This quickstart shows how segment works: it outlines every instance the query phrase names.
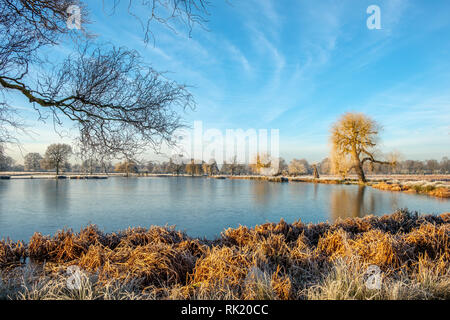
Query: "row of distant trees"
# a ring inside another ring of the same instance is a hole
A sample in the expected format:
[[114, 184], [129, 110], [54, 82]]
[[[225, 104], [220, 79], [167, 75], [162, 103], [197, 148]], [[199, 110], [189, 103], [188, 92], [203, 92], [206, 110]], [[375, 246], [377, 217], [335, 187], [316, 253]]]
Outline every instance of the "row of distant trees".
[[[72, 146], [65, 144], [52, 144], [47, 149], [45, 154], [29, 153], [25, 155], [23, 165], [17, 165], [13, 159], [5, 154], [4, 150], [0, 148], [0, 171], [25, 171], [29, 172], [54, 171], [58, 174], [62, 172], [80, 172], [89, 174], [117, 172], [124, 173], [134, 173], [143, 172], [157, 174], [220, 175], [241, 175], [260, 174], [262, 165], [257, 160], [255, 164], [241, 164], [234, 158], [220, 165], [213, 159], [207, 162], [184, 159], [177, 157], [173, 157], [166, 161], [159, 162], [155, 161], [139, 161], [129, 160], [113, 164], [111, 160], [105, 161], [93, 158], [84, 159], [79, 163], [71, 164], [69, 160], [73, 153]], [[445, 174], [450, 173], [450, 160], [444, 156], [440, 161], [432, 159], [423, 161], [413, 160], [398, 161], [393, 165], [375, 163], [373, 164], [365, 163], [363, 167], [365, 172], [369, 174]], [[310, 163], [305, 159], [293, 159], [289, 162], [279, 157], [278, 174], [295, 176], [300, 175], [313, 175], [315, 166], [320, 174], [333, 174], [333, 164], [329, 157], [318, 163]]]
[[[116, 164], [113, 171], [127, 173], [132, 173], [145, 172], [155, 174], [173, 174], [178, 175], [182, 174], [195, 175], [252, 175], [261, 173], [261, 166], [257, 164], [243, 164], [239, 163], [234, 159], [221, 165], [217, 164], [216, 160], [212, 159], [208, 162], [202, 161], [187, 160], [182, 161], [172, 158], [167, 161], [160, 162], [152, 161], [138, 163], [134, 161], [126, 161]], [[389, 164], [364, 164], [364, 171], [369, 174], [446, 174], [450, 173], [450, 160], [445, 156], [441, 161], [433, 160], [420, 161], [412, 160], [397, 161], [395, 165]], [[294, 176], [303, 175], [313, 175], [315, 166], [319, 173], [324, 175], [335, 174], [332, 162], [330, 158], [326, 158], [318, 163], [310, 163], [305, 159], [292, 159], [289, 163], [280, 157], [279, 164], [278, 174]], [[97, 170], [100, 170], [100, 166], [96, 165]]]
[[72, 147], [67, 144], [51, 144], [47, 149], [44, 155], [37, 153], [29, 153], [24, 156], [24, 164], [22, 165], [18, 164], [10, 157], [5, 154], [4, 149], [0, 148], [0, 171], [22, 171], [31, 172], [54, 171], [58, 174], [61, 172], [82, 172], [86, 173], [103, 172], [107, 173], [112, 172], [114, 168], [111, 162], [100, 162], [94, 158], [83, 159], [81, 163], [71, 164], [69, 160], [74, 153]]
[[[196, 175], [204, 174], [209, 175], [219, 174], [232, 175], [237, 175], [260, 174], [260, 168], [254, 164], [239, 164], [234, 161], [226, 162], [220, 167], [213, 158], [208, 162], [203, 162], [199, 163], [192, 160], [186, 163], [177, 163], [171, 159], [161, 163], [150, 161], [144, 165], [139, 165], [135, 164], [135, 171], [143, 171], [151, 173], [187, 174]], [[450, 173], [450, 160], [445, 156], [441, 161], [433, 160], [420, 161], [414, 160], [410, 160], [398, 161], [395, 165], [381, 164], [364, 164], [364, 171], [370, 174], [445, 174]], [[295, 176], [300, 175], [313, 175], [315, 166], [319, 173], [325, 175], [334, 174], [331, 161], [328, 157], [317, 163], [310, 163], [305, 159], [292, 159], [289, 163], [282, 158], [279, 158], [279, 174]]]

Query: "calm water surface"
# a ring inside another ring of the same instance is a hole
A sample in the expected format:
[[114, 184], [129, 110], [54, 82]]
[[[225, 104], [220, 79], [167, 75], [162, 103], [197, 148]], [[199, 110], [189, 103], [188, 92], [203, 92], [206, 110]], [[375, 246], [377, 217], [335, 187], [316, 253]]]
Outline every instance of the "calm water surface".
[[243, 180], [223, 180], [199, 178], [174, 178], [111, 178], [107, 180], [0, 180], [0, 239], [8, 237], [14, 240], [27, 240], [36, 231], [46, 234], [52, 234], [64, 227], [70, 227], [76, 231], [90, 223], [98, 225], [101, 230], [108, 232], [125, 229], [130, 226], [173, 225], [193, 236], [213, 238], [226, 228], [242, 225], [252, 226], [267, 222], [277, 222], [282, 218], [291, 223], [299, 219], [305, 222], [333, 221], [339, 217], [359, 217], [368, 214], [380, 215], [392, 212], [399, 208], [407, 208], [424, 213], [440, 213], [450, 211], [450, 201], [419, 195], [384, 191], [352, 185], [334, 185], [303, 183], [272, 183], [263, 181]]

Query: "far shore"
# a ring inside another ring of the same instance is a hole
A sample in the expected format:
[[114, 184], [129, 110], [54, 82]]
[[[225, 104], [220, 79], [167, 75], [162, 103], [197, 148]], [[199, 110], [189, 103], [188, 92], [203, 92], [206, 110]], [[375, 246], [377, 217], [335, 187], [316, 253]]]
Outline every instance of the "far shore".
[[397, 174], [367, 175], [367, 182], [363, 184], [359, 182], [356, 175], [350, 175], [343, 179], [337, 176], [331, 175], [321, 175], [320, 178], [315, 178], [311, 175], [291, 176], [238, 175], [218, 175], [208, 176], [204, 175], [172, 174], [159, 174], [143, 172], [135, 173], [98, 173], [90, 174], [75, 172], [62, 173], [57, 176], [51, 172], [0, 172], [0, 179], [101, 179], [107, 179], [110, 177], [180, 177], [203, 178], [226, 179], [261, 180], [271, 182], [300, 182], [330, 184], [350, 184], [370, 186], [380, 190], [425, 194], [431, 196], [442, 198], [450, 198], [450, 174], [415, 175]]
[[[214, 175], [210, 176], [202, 175], [159, 173], [154, 173], [140, 172], [138, 173], [129, 173], [128, 176], [133, 177], [141, 177], [145, 176], [152, 177], [202, 177], [219, 178], [242, 179], [258, 179], [285, 178], [291, 181], [302, 181], [309, 182], [310, 180], [319, 181], [323, 180], [350, 181], [357, 181], [357, 175], [349, 174], [345, 180], [335, 175], [320, 175], [320, 179], [314, 179], [314, 175], [308, 175], [286, 176], [281, 175], [277, 176], [253, 175]], [[369, 174], [366, 176], [369, 181], [382, 181], [394, 179], [401, 181], [443, 181], [450, 182], [450, 174], [387, 174], [371, 175]], [[55, 172], [44, 171], [40, 172], [24, 171], [1, 171], [0, 176], [9, 176], [12, 178], [48, 178], [46, 177], [55, 178]], [[83, 172], [61, 172], [58, 176], [98, 176], [121, 177], [127, 176], [126, 173], [111, 172], [111, 173], [96, 172], [91, 174]]]

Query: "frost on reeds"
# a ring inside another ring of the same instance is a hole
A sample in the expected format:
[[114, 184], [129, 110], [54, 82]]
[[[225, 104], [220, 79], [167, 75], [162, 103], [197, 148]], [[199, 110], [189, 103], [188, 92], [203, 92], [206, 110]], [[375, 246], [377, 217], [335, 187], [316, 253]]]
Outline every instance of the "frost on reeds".
[[392, 180], [387, 183], [383, 182], [372, 184], [372, 187], [382, 190], [393, 191], [402, 191], [409, 192], [426, 194], [437, 197], [444, 198], [450, 198], [450, 185], [442, 181], [429, 182], [424, 180], [416, 181], [407, 181], [402, 183]]
[[12, 265], [16, 263], [20, 263], [26, 255], [26, 250], [24, 245], [21, 241], [13, 242], [9, 240], [0, 240], [0, 268], [6, 267]]
[[[406, 211], [399, 211], [391, 215], [342, 220], [335, 223], [305, 224], [300, 221], [289, 224], [282, 220], [278, 223], [268, 223], [251, 228], [245, 227], [224, 230], [220, 238], [211, 241], [192, 238], [170, 227], [136, 228], [106, 235], [93, 226], [89, 226], [76, 233], [69, 230], [60, 231], [52, 237], [35, 234], [26, 245], [20, 242], [0, 241], [0, 262], [1, 267], [0, 298], [19, 299], [450, 299], [450, 213], [438, 216], [413, 214]], [[369, 289], [365, 283], [365, 272], [371, 266], [377, 266], [382, 274], [382, 286], [378, 289]], [[67, 287], [67, 271], [70, 266], [76, 266], [83, 271], [80, 288], [75, 290]]]

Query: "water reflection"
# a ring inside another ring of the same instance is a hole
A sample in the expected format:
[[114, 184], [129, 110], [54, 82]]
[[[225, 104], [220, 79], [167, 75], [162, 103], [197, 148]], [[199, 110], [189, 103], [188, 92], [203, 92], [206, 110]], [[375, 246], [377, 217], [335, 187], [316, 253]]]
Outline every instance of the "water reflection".
[[3, 205], [5, 201], [3, 201], [3, 197], [5, 197], [7, 193], [8, 188], [10, 184], [9, 185], [9, 181], [6, 181], [0, 180], [0, 214], [4, 211], [3, 209]]
[[[40, 196], [43, 198], [47, 214], [50, 216], [59, 216], [65, 214], [70, 208], [69, 201], [70, 185], [71, 185], [69, 181], [56, 180], [49, 179], [41, 182], [44, 186], [44, 188], [40, 187], [39, 189], [41, 192]], [[35, 184], [29, 184], [25, 183], [26, 188], [32, 188], [36, 186]]]
[[314, 195], [313, 198], [315, 200], [317, 200], [318, 194], [318, 192], [319, 184], [315, 183], [314, 185], [314, 189], [313, 194]]
[[230, 185], [228, 182], [227, 187], [227, 191], [229, 191], [230, 195], [232, 198], [230, 199], [236, 199], [241, 193], [243, 189], [247, 187], [246, 181], [238, 180], [234, 180]]
[[[345, 218], [362, 217], [368, 211], [365, 207], [364, 197], [366, 192], [366, 186], [358, 186], [356, 191], [345, 187], [341, 188], [334, 188], [331, 192], [331, 199], [330, 203], [331, 215], [331, 220], [335, 222], [338, 218], [345, 219]], [[367, 201], [369, 207], [375, 206], [375, 202], [372, 198]]]
[[139, 179], [134, 177], [128, 177], [123, 179], [122, 179], [118, 185], [119, 185], [121, 190], [124, 192], [128, 192], [132, 191], [133, 194], [136, 190], [138, 186]]
[[250, 182], [251, 190], [253, 197], [253, 198], [255, 205], [262, 207], [267, 206], [271, 201], [272, 192], [271, 187], [271, 183], [269, 183], [262, 181], [257, 181], [253, 182]]
[[77, 229], [90, 223], [94, 223], [107, 232], [113, 232], [133, 226], [167, 225], [177, 225], [179, 229], [184, 230], [191, 236], [205, 236], [211, 239], [220, 234], [224, 228], [242, 225], [251, 226], [268, 222], [276, 222], [282, 218], [289, 223], [300, 219], [306, 223], [312, 222], [333, 221], [338, 218], [359, 217], [369, 214], [380, 215], [390, 213], [400, 207], [404, 207], [426, 213], [437, 213], [448, 212], [450, 201], [403, 193], [386, 192], [367, 187], [340, 185], [325, 185], [306, 183], [274, 183], [262, 181], [242, 180], [222, 180], [195, 178], [172, 177], [170, 178], [142, 178], [137, 179], [113, 178], [106, 180], [30, 180], [0, 181], [0, 238], [27, 239], [36, 231], [46, 234], [51, 234], [64, 227]]
[[[355, 217], [362, 217], [371, 214], [389, 214], [401, 208], [407, 208], [410, 201], [412, 205], [419, 200], [415, 197], [411, 197], [411, 195], [389, 192], [381, 192], [365, 186], [337, 186], [331, 190], [330, 199], [330, 212], [331, 220], [334, 221], [339, 218], [343, 219]], [[429, 198], [423, 198], [430, 202], [436, 203], [436, 199]]]

